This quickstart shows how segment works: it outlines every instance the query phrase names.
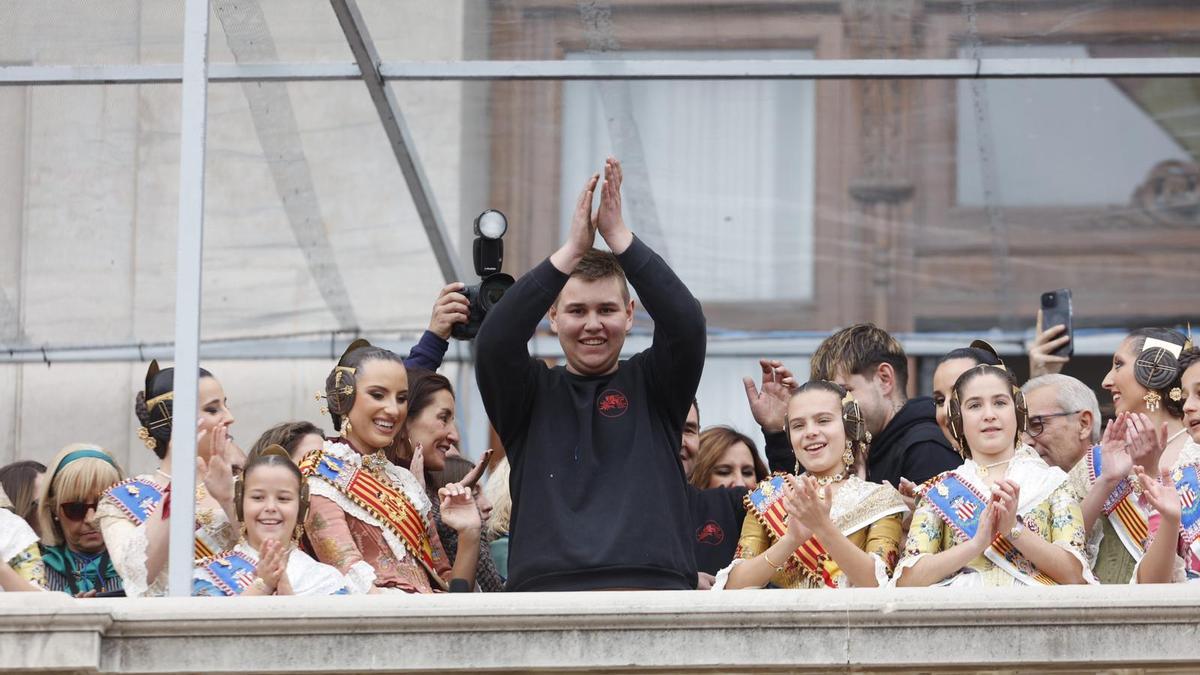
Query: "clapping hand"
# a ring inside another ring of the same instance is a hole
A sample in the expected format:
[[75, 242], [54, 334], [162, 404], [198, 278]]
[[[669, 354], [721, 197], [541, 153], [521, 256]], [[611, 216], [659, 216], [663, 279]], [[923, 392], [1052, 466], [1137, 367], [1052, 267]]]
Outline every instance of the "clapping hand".
[[755, 386], [754, 380], [750, 377], [743, 378], [747, 398], [753, 417], [765, 432], [778, 432], [784, 429], [787, 406], [791, 390], [797, 386], [794, 376], [779, 360], [759, 359], [762, 372], [761, 389]]
[[550, 259], [555, 268], [564, 273], [572, 272], [584, 254], [593, 247], [597, 224], [591, 213], [591, 205], [600, 174], [593, 174], [588, 179], [577, 200], [572, 216], [569, 233], [562, 246], [552, 255]]
[[623, 178], [620, 162], [612, 157], [608, 157], [605, 162], [604, 177], [599, 208], [595, 220], [595, 227], [615, 254], [619, 254], [625, 251], [632, 242], [632, 233], [623, 221], [621, 189]]
[[792, 504], [795, 515], [791, 517], [798, 518], [805, 528], [814, 534], [821, 534], [829, 531], [833, 526], [830, 516], [832, 501], [832, 487], [827, 485], [822, 488], [814, 477], [807, 475], [797, 478], [788, 479], [795, 482], [796, 491]]
[[1101, 442], [1101, 468], [1100, 479], [1110, 485], [1115, 485], [1126, 478], [1132, 472], [1133, 464], [1127, 441], [1128, 413], [1121, 413], [1107, 424]]
[[1020, 486], [1014, 481], [1006, 478], [996, 481], [993, 488], [993, 498], [997, 504], [995, 525], [997, 534], [1006, 534], [1017, 526], [1017, 511], [1019, 503]]
[[1177, 526], [1181, 518], [1181, 502], [1178, 494], [1171, 479], [1169, 470], [1163, 470], [1160, 478], [1147, 474], [1142, 466], [1136, 466], [1134, 470], [1142, 487], [1143, 494], [1152, 507], [1159, 513], [1164, 522], [1173, 523]]
[[798, 547], [809, 540], [814, 534], [810, 528], [805, 525], [804, 518], [801, 514], [800, 498], [799, 494], [800, 486], [792, 477], [785, 482], [784, 489], [785, 510], [787, 515], [787, 529], [786, 536], [792, 539], [791, 543]]
[[1169, 437], [1169, 428], [1165, 421], [1159, 429], [1155, 429], [1154, 425], [1150, 418], [1143, 413], [1130, 413], [1128, 417], [1128, 423], [1125, 429], [1125, 439], [1129, 455], [1133, 462], [1145, 467], [1149, 464], [1148, 459], [1155, 459], [1153, 470], [1157, 469], [1157, 459], [1160, 458]]
[[265, 586], [265, 594], [285, 594], [279, 593], [281, 586], [286, 586], [286, 590], [291, 591], [290, 584], [287, 579], [286, 570], [289, 550], [280, 542], [272, 538], [262, 541], [259, 560], [255, 570], [256, 578], [261, 580]]

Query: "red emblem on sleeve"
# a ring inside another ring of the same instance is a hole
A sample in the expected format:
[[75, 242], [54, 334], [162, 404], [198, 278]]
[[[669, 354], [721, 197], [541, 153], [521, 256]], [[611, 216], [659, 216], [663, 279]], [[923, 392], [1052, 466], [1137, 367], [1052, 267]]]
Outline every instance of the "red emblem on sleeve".
[[626, 396], [618, 390], [610, 389], [602, 392], [599, 397], [598, 402], [598, 409], [601, 415], [612, 418], [619, 417], [626, 413], [629, 407], [629, 402]]

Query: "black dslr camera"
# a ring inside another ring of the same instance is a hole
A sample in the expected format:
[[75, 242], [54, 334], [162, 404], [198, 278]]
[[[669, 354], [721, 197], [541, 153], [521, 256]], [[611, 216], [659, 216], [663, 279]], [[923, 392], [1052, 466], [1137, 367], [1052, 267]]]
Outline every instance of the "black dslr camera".
[[455, 339], [467, 340], [475, 338], [488, 311], [501, 300], [504, 294], [515, 282], [512, 276], [501, 272], [503, 257], [503, 237], [507, 229], [507, 219], [500, 211], [488, 209], [474, 219], [473, 230], [476, 237], [473, 246], [473, 259], [475, 271], [481, 278], [480, 284], [466, 287], [462, 292], [469, 302], [469, 314], [467, 323], [456, 323], [450, 332]]

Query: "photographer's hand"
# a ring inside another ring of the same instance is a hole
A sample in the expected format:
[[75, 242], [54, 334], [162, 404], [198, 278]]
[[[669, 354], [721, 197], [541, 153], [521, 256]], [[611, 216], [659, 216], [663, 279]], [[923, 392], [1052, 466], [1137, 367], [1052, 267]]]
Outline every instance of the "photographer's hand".
[[588, 180], [578, 199], [572, 218], [571, 227], [567, 237], [563, 244], [550, 258], [552, 265], [562, 273], [569, 274], [573, 271], [585, 252], [592, 248], [596, 230], [596, 225], [591, 216], [591, 206], [595, 189], [599, 178], [599, 174], [593, 174]]
[[633, 234], [625, 224], [622, 215], [621, 183], [623, 179], [620, 161], [610, 156], [605, 162], [604, 179], [601, 194], [601, 201], [596, 220], [597, 229], [614, 254], [621, 254], [632, 244]]
[[454, 325], [458, 323], [467, 323], [469, 315], [469, 303], [465, 295], [461, 292], [466, 286], [461, 282], [454, 282], [442, 288], [434, 306], [428, 330], [444, 340], [449, 340]]

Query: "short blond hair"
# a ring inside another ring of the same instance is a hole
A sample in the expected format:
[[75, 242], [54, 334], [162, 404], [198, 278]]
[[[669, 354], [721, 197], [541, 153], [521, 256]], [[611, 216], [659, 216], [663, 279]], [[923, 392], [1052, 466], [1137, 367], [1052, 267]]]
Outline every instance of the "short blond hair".
[[[59, 504], [85, 500], [102, 495], [107, 489], [124, 478], [124, 472], [108, 451], [93, 444], [75, 443], [65, 447], [57, 454], [47, 470], [47, 478], [43, 482], [40, 492], [37, 512], [42, 543], [49, 546], [57, 546], [64, 543], [62, 532], [54, 516]], [[97, 451], [109, 457], [110, 462], [96, 457], [78, 457], [63, 466], [63, 461], [72, 453], [86, 450]]]
[[483, 488], [483, 493], [492, 504], [493, 508], [488, 520], [487, 527], [488, 540], [492, 540], [509, 534], [512, 502], [509, 488], [510, 472], [509, 460], [505, 457], [493, 466], [489, 477]]

